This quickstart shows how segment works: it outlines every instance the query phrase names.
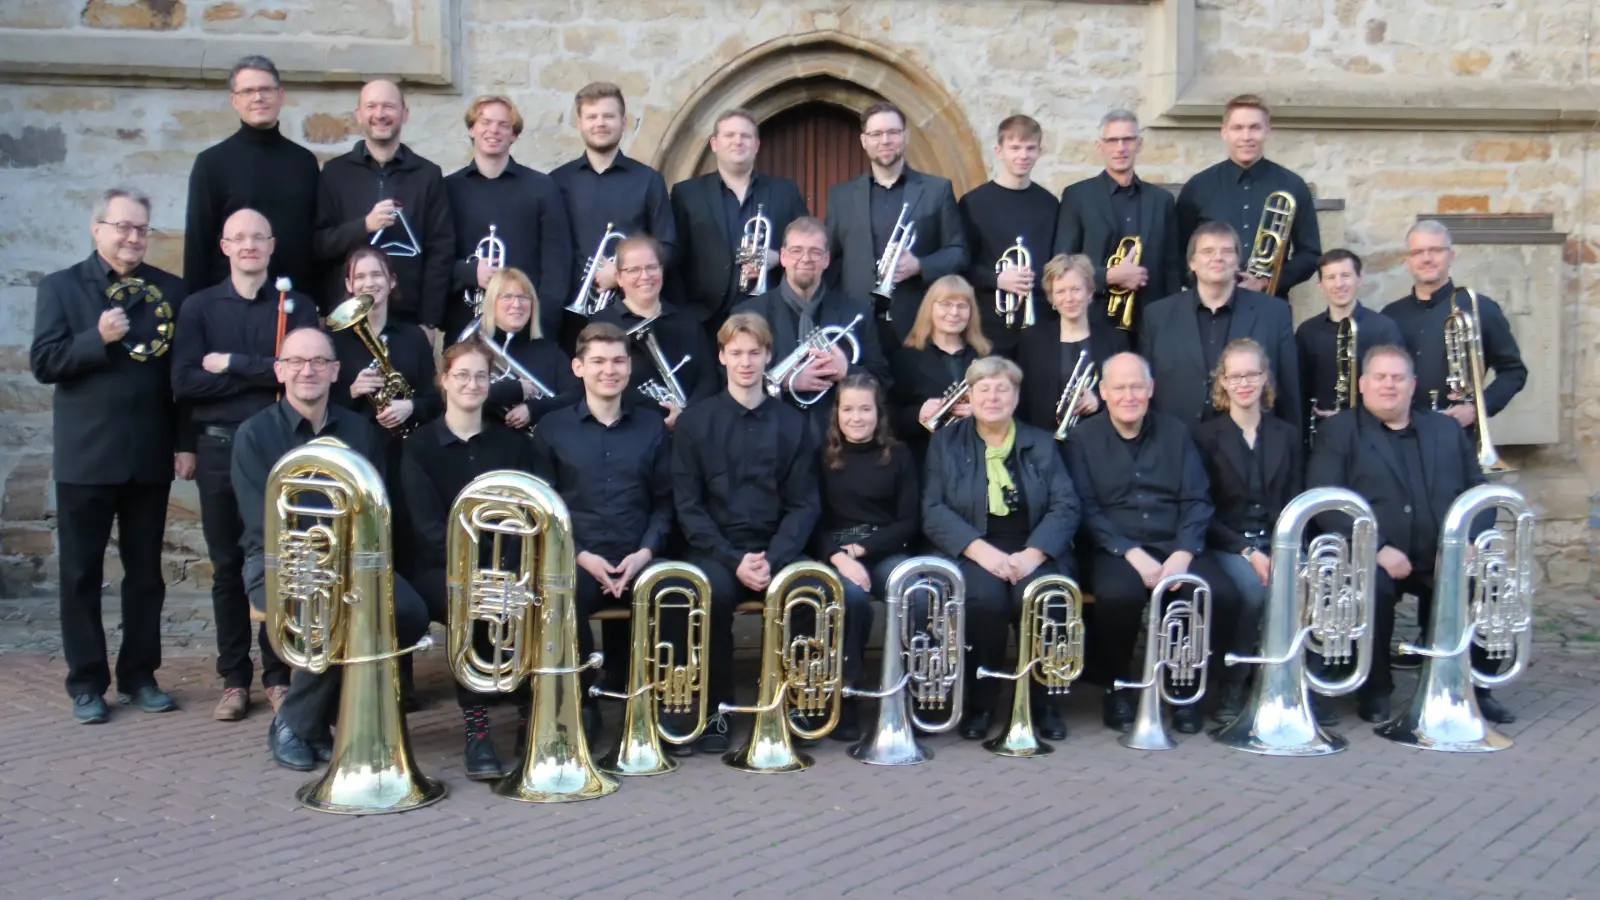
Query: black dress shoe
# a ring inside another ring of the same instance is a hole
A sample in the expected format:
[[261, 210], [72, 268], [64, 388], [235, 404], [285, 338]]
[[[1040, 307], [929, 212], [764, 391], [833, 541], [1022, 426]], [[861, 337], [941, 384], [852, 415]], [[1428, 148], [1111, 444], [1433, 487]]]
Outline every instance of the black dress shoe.
[[843, 742], [855, 742], [861, 740], [862, 732], [859, 722], [858, 699], [852, 698], [842, 701], [839, 721], [829, 735], [830, 739]]
[[1172, 724], [1175, 731], [1182, 734], [1196, 734], [1202, 730], [1204, 723], [1204, 718], [1199, 708], [1199, 703], [1174, 708], [1172, 716]]
[[1040, 737], [1050, 740], [1065, 740], [1068, 735], [1068, 730], [1061, 716], [1053, 704], [1045, 703], [1041, 709], [1034, 710], [1034, 718], [1036, 731]]
[[1213, 711], [1211, 717], [1216, 722], [1224, 724], [1230, 723], [1242, 713], [1245, 702], [1245, 685], [1241, 683], [1224, 683], [1219, 704]]
[[1337, 726], [1341, 719], [1338, 711], [1331, 706], [1331, 700], [1318, 697], [1312, 697], [1311, 702], [1312, 713], [1318, 725], [1325, 727]]
[[1489, 690], [1475, 687], [1478, 706], [1484, 718], [1489, 721], [1496, 724], [1510, 724], [1516, 721], [1516, 715], [1493, 697]]
[[1392, 718], [1390, 697], [1387, 693], [1375, 695], [1358, 697], [1357, 709], [1359, 718], [1369, 723], [1380, 724], [1388, 721]]
[[324, 763], [331, 761], [333, 753], [333, 746], [331, 740], [324, 739], [309, 742], [315, 758], [317, 762]]
[[703, 754], [720, 754], [728, 751], [730, 745], [729, 728], [729, 720], [727, 715], [719, 713], [710, 717], [704, 730], [694, 746], [696, 751]]
[[1103, 702], [1103, 722], [1108, 728], [1122, 732], [1129, 732], [1135, 716], [1134, 705], [1130, 691], [1119, 689], [1106, 691]]
[[962, 737], [969, 740], [981, 740], [985, 738], [990, 730], [991, 714], [988, 710], [975, 710], [967, 713], [962, 722], [959, 729]]
[[102, 697], [96, 694], [84, 693], [75, 696], [73, 714], [76, 721], [80, 724], [103, 724], [108, 720], [109, 712], [107, 705]]
[[315, 763], [315, 755], [310, 745], [299, 737], [275, 715], [269, 728], [269, 749], [274, 760], [280, 766], [297, 771], [311, 771]]
[[488, 732], [484, 731], [480, 734], [469, 735], [466, 739], [464, 755], [464, 773], [469, 780], [480, 781], [497, 780], [505, 775], [503, 766], [492, 745]]
[[159, 713], [177, 710], [177, 705], [169, 695], [151, 683], [136, 689], [133, 694], [119, 693], [118, 698], [119, 705], [136, 705], [140, 710], [150, 713]]

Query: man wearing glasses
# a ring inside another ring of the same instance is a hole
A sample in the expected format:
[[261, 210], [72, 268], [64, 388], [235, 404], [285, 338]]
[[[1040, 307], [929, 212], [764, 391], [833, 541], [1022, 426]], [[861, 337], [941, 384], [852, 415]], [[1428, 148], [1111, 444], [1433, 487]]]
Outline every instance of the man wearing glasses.
[[315, 223], [319, 169], [314, 153], [280, 133], [279, 116], [285, 98], [276, 67], [268, 57], [252, 55], [238, 60], [228, 78], [232, 105], [242, 121], [238, 132], [199, 153], [191, 170], [185, 226], [184, 275], [188, 293], [197, 293], [228, 276], [228, 260], [217, 248], [225, 219], [239, 209], [254, 208], [263, 214], [283, 243], [270, 268], [271, 277], [287, 276], [302, 290], [311, 290], [313, 275], [312, 237]]
[[[223, 693], [213, 715], [220, 721], [238, 721], [247, 715], [253, 671], [249, 656], [251, 624], [243, 580], [240, 539], [245, 527], [229, 475], [235, 432], [241, 422], [276, 400], [279, 392], [274, 368], [281, 294], [269, 287], [269, 268], [275, 245], [269, 220], [251, 208], [231, 214], [222, 228], [221, 250], [231, 265], [228, 279], [190, 296], [181, 307], [173, 346], [172, 381], [175, 398], [188, 404], [196, 432], [197, 468], [202, 524], [212, 568], [212, 591], [218, 650], [217, 671], [223, 679]], [[289, 671], [268, 646], [263, 626], [258, 640], [267, 697], [276, 709], [288, 689]], [[292, 290], [281, 298], [285, 331], [317, 325], [315, 305], [309, 296]]]

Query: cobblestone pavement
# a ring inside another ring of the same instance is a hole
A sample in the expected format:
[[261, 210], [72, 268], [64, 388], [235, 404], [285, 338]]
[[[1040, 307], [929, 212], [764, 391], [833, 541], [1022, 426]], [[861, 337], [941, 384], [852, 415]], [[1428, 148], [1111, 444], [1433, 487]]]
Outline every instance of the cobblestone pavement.
[[[217, 723], [208, 715], [218, 692], [202, 601], [174, 597], [162, 680], [183, 710], [159, 717], [116, 707], [107, 726], [74, 726], [47, 638], [48, 602], [0, 600], [0, 894], [21, 897], [428, 897], [599, 897], [828, 895], [1207, 897], [1600, 897], [1600, 693], [1590, 646], [1581, 612], [1565, 624], [1543, 628], [1534, 667], [1500, 695], [1521, 717], [1504, 730], [1517, 745], [1490, 755], [1447, 755], [1408, 749], [1379, 739], [1340, 701], [1350, 751], [1320, 760], [1278, 760], [1229, 751], [1202, 736], [1183, 738], [1172, 753], [1126, 751], [1098, 722], [1098, 691], [1080, 686], [1067, 701], [1070, 737], [1042, 760], [1003, 760], [953, 736], [929, 739], [938, 757], [919, 768], [887, 769], [860, 765], [831, 740], [815, 748], [816, 767], [799, 774], [766, 777], [742, 774], [699, 756], [668, 776], [625, 780], [618, 794], [588, 803], [536, 807], [500, 798], [460, 774], [461, 730], [441, 654], [418, 660], [418, 678], [427, 708], [409, 718], [418, 767], [448, 783], [451, 796], [433, 807], [395, 816], [348, 818], [302, 811], [291, 795], [309, 776], [275, 768], [265, 752], [265, 697], [245, 723]], [[619, 714], [610, 704], [602, 746], [609, 746]], [[494, 735], [508, 757], [514, 734], [503, 726]], [[1414, 679], [1401, 672], [1397, 703], [1409, 696]]]

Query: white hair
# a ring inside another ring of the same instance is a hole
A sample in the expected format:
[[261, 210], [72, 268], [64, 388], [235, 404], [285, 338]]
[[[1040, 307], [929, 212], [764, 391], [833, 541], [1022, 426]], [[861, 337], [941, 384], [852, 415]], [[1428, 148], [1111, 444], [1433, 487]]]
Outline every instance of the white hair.
[[1417, 222], [1408, 228], [1405, 237], [1405, 242], [1409, 244], [1410, 237], [1414, 234], [1428, 234], [1443, 237], [1446, 247], [1451, 246], [1453, 242], [1450, 230], [1441, 222], [1431, 219], [1425, 219]]

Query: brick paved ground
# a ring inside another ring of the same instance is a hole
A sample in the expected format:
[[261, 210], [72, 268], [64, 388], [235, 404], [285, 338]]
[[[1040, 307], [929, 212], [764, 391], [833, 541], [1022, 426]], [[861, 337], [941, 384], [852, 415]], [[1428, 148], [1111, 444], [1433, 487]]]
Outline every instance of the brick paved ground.
[[[1299, 761], [1267, 759], [1225, 750], [1203, 737], [1187, 738], [1171, 753], [1125, 751], [1099, 723], [1096, 691], [1081, 687], [1069, 700], [1070, 737], [1047, 759], [1006, 761], [956, 738], [934, 738], [937, 759], [919, 768], [883, 769], [856, 764], [834, 741], [816, 747], [817, 767], [790, 776], [746, 776], [700, 756], [670, 776], [626, 780], [616, 795], [589, 803], [534, 807], [495, 797], [459, 772], [460, 727], [440, 654], [419, 661], [418, 676], [429, 707], [410, 718], [419, 767], [450, 784], [451, 796], [434, 807], [401, 815], [355, 819], [299, 810], [291, 796], [307, 776], [273, 767], [265, 750], [266, 713], [239, 724], [215, 723], [208, 715], [217, 693], [202, 602], [174, 597], [163, 680], [184, 708], [163, 717], [116, 709], [108, 726], [75, 726], [61, 690], [62, 663], [48, 654], [48, 603], [0, 600], [0, 609], [0, 893], [22, 897], [428, 897], [827, 895], [1209, 897], [1600, 897], [1600, 693], [1586, 631], [1581, 616], [1543, 629], [1538, 663], [1502, 697], [1521, 714], [1512, 750], [1485, 756], [1455, 756], [1411, 750], [1378, 739], [1342, 704], [1352, 749], [1336, 757]], [[507, 756], [514, 734], [502, 728], [496, 738]], [[1397, 700], [1409, 695], [1412, 680], [1403, 674]]]

